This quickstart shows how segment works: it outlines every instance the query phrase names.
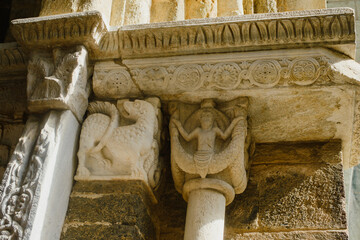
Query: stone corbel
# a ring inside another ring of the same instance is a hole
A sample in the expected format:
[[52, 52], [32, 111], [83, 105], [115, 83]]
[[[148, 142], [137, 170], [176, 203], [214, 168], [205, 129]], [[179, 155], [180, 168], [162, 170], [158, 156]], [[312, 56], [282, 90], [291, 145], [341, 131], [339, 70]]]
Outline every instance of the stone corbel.
[[89, 115], [83, 124], [80, 139], [80, 145], [78, 153], [79, 165], [75, 179], [84, 181], [99, 180], [111, 181], [112, 180], [143, 180], [152, 189], [156, 188], [159, 182], [160, 174], [159, 147], [160, 145], [161, 122], [162, 118], [160, 107], [160, 100], [157, 98], [147, 98], [149, 99], [132, 101], [126, 100], [118, 100], [116, 106], [109, 102], [92, 102], [89, 106]]
[[31, 55], [28, 66], [27, 87], [28, 103], [28, 107], [31, 112], [44, 112], [50, 109], [56, 109], [63, 110], [67, 109], [71, 110], [80, 122], [86, 110], [88, 103], [88, 98], [90, 91], [88, 80], [91, 73], [88, 61], [88, 52], [84, 46], [79, 45], [65, 50], [60, 48], [54, 48], [51, 55], [46, 52], [35, 52]]
[[203, 100], [200, 106], [175, 102], [169, 103], [169, 112], [171, 116], [169, 127], [171, 138], [171, 168], [176, 190], [180, 192], [188, 203], [187, 217], [185, 229], [185, 239], [223, 239], [225, 206], [232, 202], [236, 194], [242, 193], [247, 186], [249, 165], [248, 150], [250, 140], [247, 129], [247, 116], [248, 98], [239, 98], [229, 102], [216, 104], [212, 99]]

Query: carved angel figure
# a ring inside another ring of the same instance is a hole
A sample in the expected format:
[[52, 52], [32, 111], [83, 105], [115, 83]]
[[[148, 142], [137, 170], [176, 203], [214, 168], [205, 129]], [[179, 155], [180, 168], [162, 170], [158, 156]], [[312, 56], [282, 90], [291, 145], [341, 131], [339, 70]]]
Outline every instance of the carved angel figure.
[[[214, 108], [215, 104], [212, 100], [206, 100], [201, 103], [201, 108], [191, 114], [185, 122], [188, 127], [197, 126], [191, 131], [186, 130], [178, 118], [178, 109], [172, 109], [172, 116], [170, 120], [171, 148], [171, 156], [173, 177], [178, 191], [182, 193], [182, 186], [185, 180], [185, 175], [197, 175], [204, 179], [209, 175], [213, 177], [222, 172], [227, 172], [230, 177], [229, 181], [237, 193], [244, 191], [247, 183], [246, 169], [247, 161], [246, 148], [247, 124], [246, 115], [242, 114], [235, 114], [230, 124], [227, 116], [220, 111]], [[193, 140], [196, 140], [196, 147], [194, 151], [191, 151], [189, 146], [185, 145]], [[222, 146], [216, 139], [224, 140]], [[186, 141], [183, 145], [181, 138]]]
[[[151, 187], [155, 187], [158, 180], [158, 154], [159, 128], [160, 100], [155, 98], [145, 100], [136, 100], [133, 102], [128, 100], [122, 101], [118, 101], [117, 107], [109, 102], [97, 102], [91, 103], [88, 109], [90, 114], [84, 122], [80, 138], [80, 146], [78, 154], [79, 164], [76, 177], [77, 180], [86, 179], [140, 179], [149, 183]], [[121, 125], [120, 122], [126, 122], [128, 125]]]

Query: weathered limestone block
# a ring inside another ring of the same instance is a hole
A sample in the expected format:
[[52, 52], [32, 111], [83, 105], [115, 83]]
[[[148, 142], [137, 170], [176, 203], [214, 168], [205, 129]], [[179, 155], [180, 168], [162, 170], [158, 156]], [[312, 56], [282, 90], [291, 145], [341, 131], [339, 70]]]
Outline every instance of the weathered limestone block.
[[112, 7], [110, 23], [111, 26], [120, 26], [124, 25], [125, 9], [126, 4], [126, 0], [113, 0], [112, 3]]
[[243, 0], [218, 0], [217, 16], [219, 17], [226, 16], [230, 16], [243, 15], [244, 13]]
[[[307, 240], [324, 239], [338, 240], [347, 239], [344, 199], [344, 186], [341, 167], [342, 154], [340, 141], [334, 142], [300, 142], [257, 144], [251, 165], [249, 180], [246, 190], [242, 194], [236, 195], [234, 200], [226, 209], [226, 223], [224, 239], [230, 240], [251, 239], [296, 239]], [[171, 185], [170, 175], [166, 179], [167, 184], [165, 190], [166, 194], [160, 198], [156, 213], [160, 221], [160, 240], [182, 240], [184, 232], [184, 221], [186, 208], [185, 204], [180, 202], [181, 197]]]
[[253, 14], [254, 12], [254, 0], [243, 0], [244, 15], [245, 14]]
[[150, 23], [151, 4], [151, 0], [127, 0], [126, 3], [125, 8], [124, 25], [143, 24]]
[[184, 20], [185, 18], [185, 4], [184, 0], [153, 0], [152, 2], [151, 15], [151, 22], [160, 22], [175, 21]]
[[185, 19], [207, 18], [216, 17], [217, 17], [218, 6], [217, 5], [217, 0], [207, 0], [197, 1], [189, 0], [185, 0]]
[[270, 13], [277, 12], [277, 4], [276, 0], [254, 0], [254, 13]]
[[112, 0], [55, 0], [57, 1], [51, 0], [43, 0], [41, 9], [40, 16], [45, 16], [61, 14], [79, 12], [91, 11], [95, 10], [100, 12], [106, 20], [107, 23], [109, 23], [111, 15], [112, 5]]
[[326, 0], [300, 0], [302, 1], [294, 0], [277, 0], [277, 8], [278, 12], [293, 11], [309, 10], [314, 9], [322, 9], [326, 8]]
[[44, 112], [50, 109], [70, 109], [78, 119], [81, 122], [87, 107], [88, 101], [87, 99], [90, 91], [88, 81], [91, 71], [88, 67], [88, 53], [84, 46], [78, 46], [67, 51], [56, 47], [53, 51], [53, 58], [49, 55], [36, 52], [32, 54], [28, 66], [27, 86], [28, 104], [29, 110], [35, 112]]
[[346, 240], [348, 239], [348, 235], [346, 231], [305, 231], [306, 232], [298, 231], [294, 231], [292, 232], [288, 232], [270, 233], [264, 232], [266, 233], [250, 233], [238, 234], [225, 239], [238, 240], [279, 240], [291, 239], [302, 240], [320, 240], [318, 239], [325, 240]]
[[159, 150], [161, 126], [160, 100], [156, 98], [150, 98], [145, 100], [135, 100], [134, 102], [127, 100], [119, 100], [116, 106], [108, 102], [94, 102], [90, 104], [89, 109], [90, 114], [83, 124], [80, 140], [80, 145], [78, 155], [79, 161], [79, 165], [75, 179], [80, 180], [142, 180], [154, 188], [157, 184], [159, 179]]
[[154, 213], [152, 212], [153, 204], [151, 197], [152, 194], [144, 182], [136, 181], [91, 181], [87, 182], [81, 181], [75, 183], [70, 199], [67, 217], [63, 229], [61, 240], [70, 239], [133, 239], [156, 240], [156, 235]]

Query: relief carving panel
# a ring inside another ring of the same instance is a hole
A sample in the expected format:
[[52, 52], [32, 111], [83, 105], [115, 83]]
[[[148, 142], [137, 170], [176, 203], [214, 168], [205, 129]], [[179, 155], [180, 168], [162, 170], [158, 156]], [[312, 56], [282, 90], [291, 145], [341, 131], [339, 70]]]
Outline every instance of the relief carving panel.
[[205, 178], [218, 179], [226, 182], [232, 186], [236, 193], [241, 193], [245, 190], [247, 183], [247, 172], [249, 167], [248, 158], [248, 149], [250, 142], [250, 136], [247, 129], [247, 112], [248, 100], [245, 98], [240, 98], [229, 102], [216, 104], [212, 99], [204, 99], [200, 105], [195, 105], [173, 102], [169, 103], [169, 112], [171, 116], [169, 127], [171, 139], [171, 167], [175, 186], [178, 192], [183, 193], [183, 187], [185, 183], [191, 179]]
[[158, 183], [160, 174], [159, 151], [161, 124], [160, 100], [156, 98], [150, 98], [145, 100], [137, 100], [133, 101], [125, 100], [119, 100], [116, 106], [109, 102], [91, 102], [88, 109], [90, 114], [83, 123], [80, 139], [80, 147], [78, 153], [79, 164], [75, 180], [105, 180], [128, 179], [139, 179], [144, 181], [154, 188]]
[[59, 48], [55, 48], [53, 51], [53, 55], [34, 53], [31, 57], [28, 66], [27, 86], [28, 106], [30, 111], [41, 112], [47, 111], [49, 109], [70, 109], [80, 121], [87, 107], [87, 98], [89, 94], [89, 88], [88, 79], [91, 73], [91, 72], [88, 68], [88, 53], [84, 46], [78, 46], [71, 50], [63, 50]]

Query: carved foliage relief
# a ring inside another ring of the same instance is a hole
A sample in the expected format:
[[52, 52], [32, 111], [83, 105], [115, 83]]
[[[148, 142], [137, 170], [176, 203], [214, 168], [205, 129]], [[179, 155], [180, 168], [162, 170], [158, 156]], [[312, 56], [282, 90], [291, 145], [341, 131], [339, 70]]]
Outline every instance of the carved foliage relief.
[[184, 183], [190, 179], [201, 178], [216, 178], [227, 182], [233, 187], [236, 193], [240, 193], [245, 190], [247, 183], [247, 174], [249, 165], [248, 160], [248, 148], [250, 143], [250, 139], [247, 133], [247, 112], [248, 100], [245, 98], [240, 98], [229, 102], [216, 104], [212, 99], [204, 99], [200, 105], [188, 104], [176, 102], [169, 103], [169, 112], [171, 116], [169, 127], [171, 138], [171, 164], [172, 172], [176, 189], [181, 193]]
[[54, 49], [52, 55], [34, 53], [31, 58], [28, 65], [27, 88], [27, 92], [29, 104], [29, 109], [36, 111], [47, 110], [49, 107], [61, 109], [71, 109], [77, 116], [81, 118], [87, 106], [87, 97], [89, 93], [89, 87], [87, 81], [90, 74], [88, 67], [88, 57], [87, 50], [82, 46], [78, 46], [74, 49], [65, 51], [59, 48]]
[[116, 106], [109, 102], [92, 102], [89, 106], [89, 115], [83, 124], [80, 139], [80, 147], [78, 153], [79, 165], [75, 179], [80, 180], [100, 180], [123, 179], [138, 179], [143, 180], [148, 183], [151, 187], [156, 187], [159, 179], [159, 151], [161, 124], [160, 100], [156, 98], [150, 98], [145, 100], [137, 100], [133, 101], [125, 100], [119, 100]]
[[[204, 48], [208, 52], [215, 49], [236, 47], [241, 48], [254, 48], [259, 45], [265, 48], [269, 45], [272, 50], [276, 45], [287, 44], [301, 44], [321, 43], [326, 39], [330, 41], [351, 41], [355, 38], [354, 25], [354, 17], [352, 12], [338, 12], [335, 10], [317, 10], [312, 12], [313, 16], [304, 16], [298, 17], [283, 13], [284, 18], [268, 19], [260, 20], [259, 18], [246, 20], [240, 17], [237, 22], [233, 18], [228, 22], [198, 26], [177, 26], [165, 28], [157, 28], [141, 29], [141, 32], [122, 29], [118, 30], [119, 38], [119, 48], [122, 54], [126, 56], [130, 56], [134, 54], [151, 54], [164, 55], [165, 53], [188, 52], [204, 52]], [[103, 48], [104, 53], [109, 50]], [[108, 38], [106, 34], [104, 38]], [[107, 48], [111, 48], [107, 44]]]

